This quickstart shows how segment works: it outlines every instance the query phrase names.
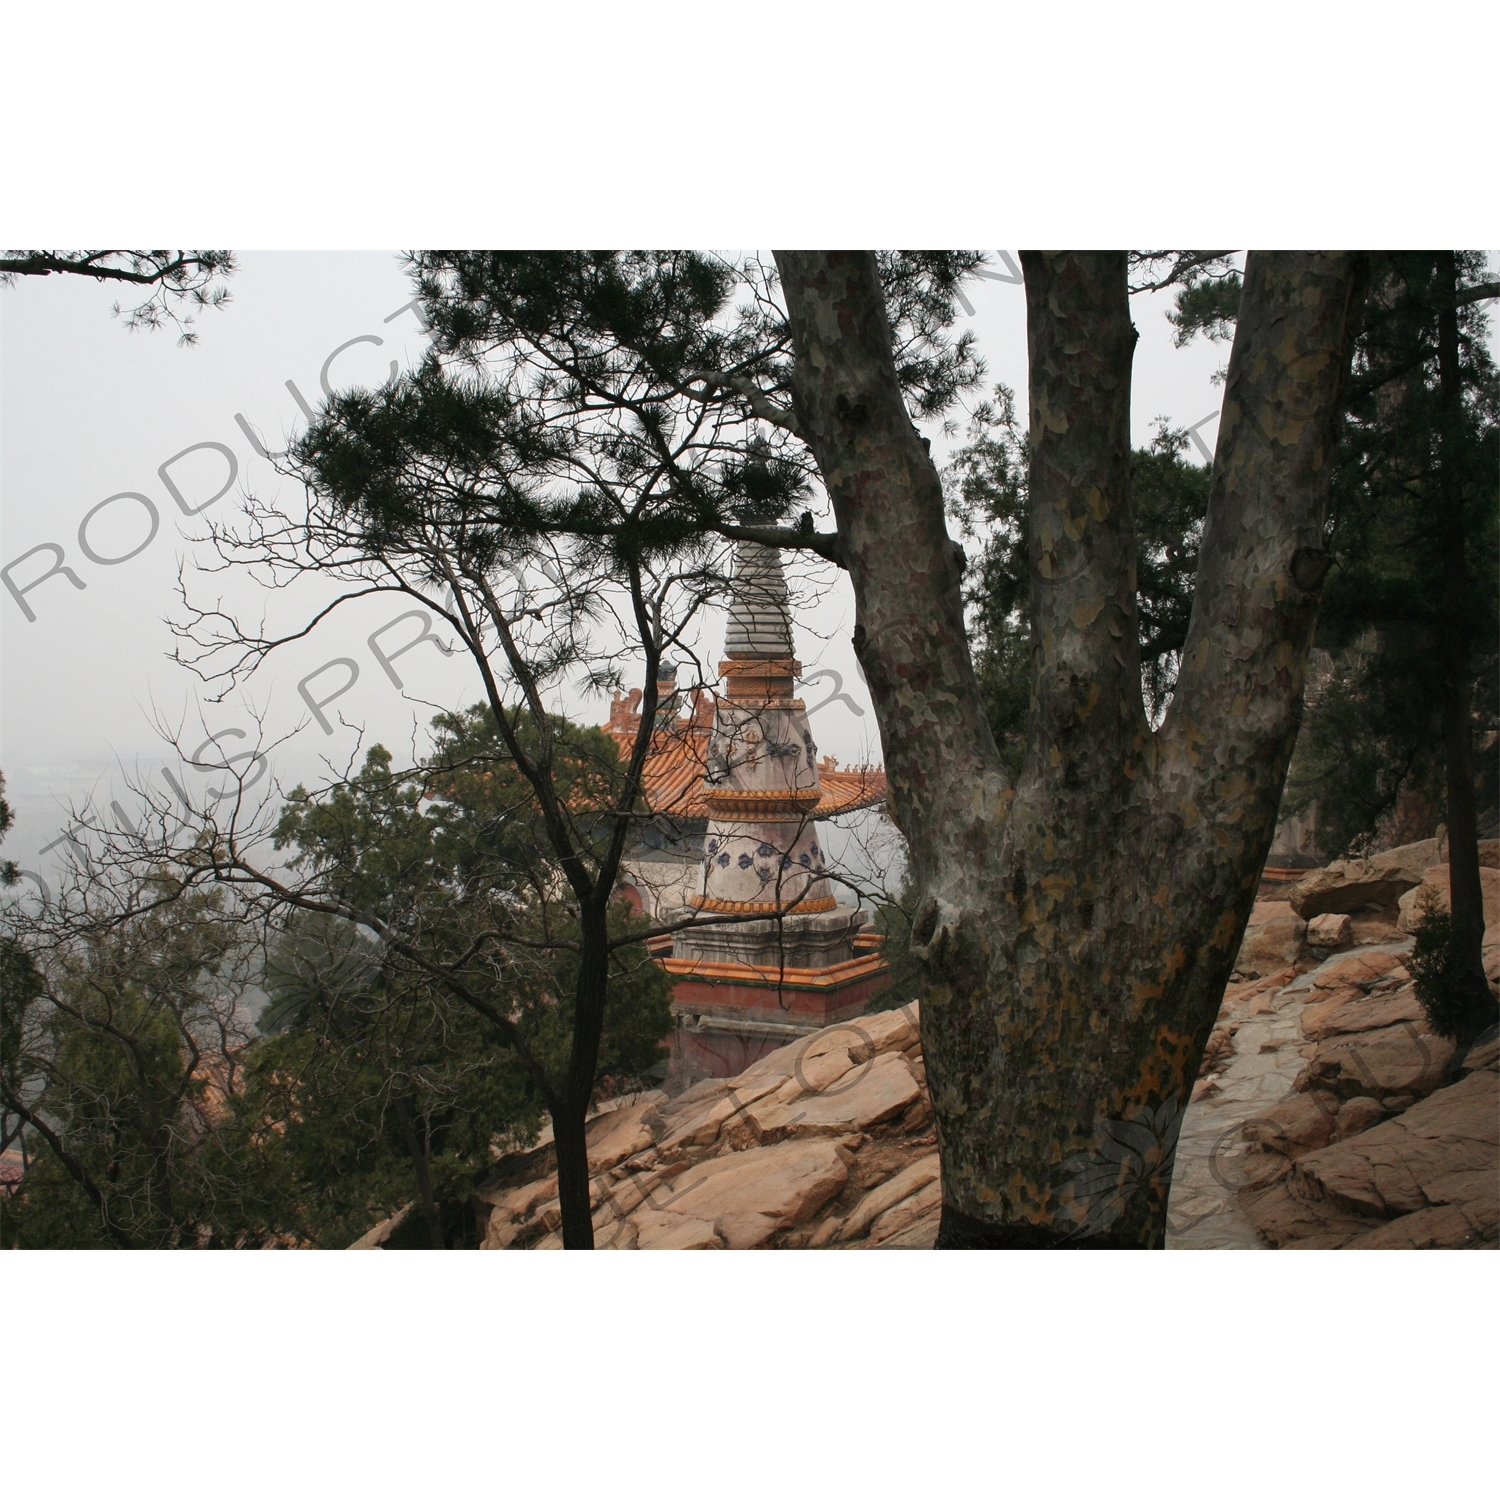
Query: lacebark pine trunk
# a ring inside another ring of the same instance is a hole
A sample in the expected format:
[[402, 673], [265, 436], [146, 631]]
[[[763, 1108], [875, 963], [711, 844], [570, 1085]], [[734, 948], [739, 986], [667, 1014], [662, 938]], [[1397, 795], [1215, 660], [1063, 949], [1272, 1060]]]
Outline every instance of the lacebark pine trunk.
[[1471, 652], [1463, 497], [1464, 435], [1457, 320], [1458, 273], [1455, 253], [1447, 250], [1438, 256], [1438, 321], [1440, 461], [1438, 495], [1443, 588], [1439, 629], [1442, 653], [1442, 719], [1445, 745], [1452, 961], [1465, 1000], [1465, 1032], [1458, 1040], [1465, 1045], [1496, 1020], [1496, 1002], [1484, 974], [1482, 954], [1484, 927], [1483, 896], [1478, 855], [1478, 831], [1472, 743]]
[[928, 969], [921, 1025], [944, 1179], [940, 1247], [1156, 1248], [1163, 1244], [1176, 1133], [1255, 897], [1300, 716], [1304, 673], [1327, 556], [1321, 545], [1341, 381], [1348, 359], [1356, 258], [1329, 254], [1251, 254], [1229, 372], [1194, 606], [1177, 692], [1165, 723], [1153, 732], [1145, 716], [1140, 682], [1130, 499], [1129, 393], [1133, 348], [1124, 254], [1039, 253], [1022, 256], [1028, 303], [1031, 450], [1030, 539], [1032, 686], [1027, 756], [1017, 783], [1008, 786], [982, 715], [961, 613], [961, 555], [947, 534], [939, 479], [901, 399], [875, 261], [868, 253], [777, 252], [794, 343], [795, 411], [829, 489], [856, 598], [855, 644], [881, 728], [893, 814], [906, 836], [920, 897], [913, 947]]

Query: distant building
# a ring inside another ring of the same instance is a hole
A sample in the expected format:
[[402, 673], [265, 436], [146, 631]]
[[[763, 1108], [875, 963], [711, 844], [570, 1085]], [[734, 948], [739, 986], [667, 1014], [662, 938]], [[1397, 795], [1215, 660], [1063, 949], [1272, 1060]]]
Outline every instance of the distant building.
[[[840, 771], [833, 759], [818, 759], [803, 702], [792, 695], [802, 666], [796, 659], [780, 554], [755, 542], [738, 544], [720, 696], [695, 691], [685, 706], [672, 673], [659, 685], [657, 722], [643, 780], [650, 815], [627, 861], [634, 900], [656, 921], [692, 919], [670, 942], [658, 940], [658, 958], [674, 979], [673, 1071], [679, 1076], [732, 1076], [766, 1053], [819, 1028], [859, 1016], [890, 978], [866, 912], [838, 900], [828, 879], [818, 821], [884, 802], [885, 773], [869, 766]], [[638, 690], [612, 704], [608, 730], [627, 754], [640, 723]]]

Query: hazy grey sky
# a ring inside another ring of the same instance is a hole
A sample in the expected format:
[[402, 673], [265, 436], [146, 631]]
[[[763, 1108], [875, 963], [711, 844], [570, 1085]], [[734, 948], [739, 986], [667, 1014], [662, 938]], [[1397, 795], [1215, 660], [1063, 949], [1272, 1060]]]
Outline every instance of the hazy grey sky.
[[[67, 278], [27, 279], [0, 291], [0, 567], [47, 543], [60, 547], [83, 589], [56, 575], [25, 594], [34, 622], [0, 589], [0, 759], [19, 818], [5, 854], [44, 873], [67, 806], [92, 792], [103, 805], [124, 793], [114, 765], [141, 762], [158, 782], [165, 749], [153, 719], [183, 724], [189, 749], [214, 732], [229, 753], [255, 741], [257, 712], [274, 738], [309, 722], [274, 758], [274, 772], [285, 787], [317, 775], [323, 755], [342, 763], [357, 742], [354, 730], [324, 734], [297, 693], [297, 682], [336, 657], [356, 660], [360, 677], [328, 712], [358, 723], [403, 760], [436, 710], [478, 701], [479, 689], [467, 660], [422, 644], [395, 663], [408, 696], [393, 685], [368, 648], [368, 635], [403, 612], [387, 599], [356, 607], [284, 652], [229, 701], [212, 705], [202, 684], [169, 659], [174, 642], [163, 618], [182, 611], [176, 591], [179, 563], [197, 600], [223, 595], [254, 620], [264, 596], [246, 577], [193, 577], [191, 558], [211, 553], [187, 541], [210, 519], [229, 523], [248, 490], [264, 496], [281, 484], [236, 419], [240, 417], [273, 452], [304, 420], [288, 381], [315, 407], [324, 375], [332, 387], [380, 383], [392, 364], [411, 365], [424, 347], [405, 272], [394, 253], [245, 253], [226, 308], [199, 315], [199, 345], [179, 348], [171, 331], [130, 333], [109, 314], [112, 291]], [[1183, 427], [1215, 414], [1199, 431], [1211, 449], [1220, 397], [1210, 378], [1227, 356], [1223, 345], [1173, 349], [1163, 295], [1134, 302], [1141, 339], [1134, 365], [1133, 427], [1137, 444], [1147, 441], [1158, 416]], [[819, 746], [846, 761], [880, 758], [873, 718], [847, 642], [854, 616], [846, 579], [830, 575], [831, 588], [799, 621], [798, 646], [807, 671], [832, 667], [864, 715], [836, 702], [813, 714]], [[1020, 285], [986, 279], [968, 293], [991, 380], [1004, 380], [1025, 401], [1024, 297]], [[9, 577], [22, 590], [53, 567], [55, 553], [43, 550], [14, 568]], [[378, 641], [389, 654], [419, 633], [410, 620]], [[704, 657], [716, 662], [722, 617], [707, 622]], [[320, 698], [348, 676], [341, 668], [317, 679], [311, 691]], [[834, 689], [832, 679], [806, 689], [810, 708]], [[580, 716], [602, 721], [606, 706], [569, 704]], [[223, 497], [192, 518], [180, 507], [196, 508], [229, 481]], [[177, 767], [179, 777], [207, 786], [213, 779]], [[96, 506], [119, 495], [91, 518], [80, 542], [80, 525]]]

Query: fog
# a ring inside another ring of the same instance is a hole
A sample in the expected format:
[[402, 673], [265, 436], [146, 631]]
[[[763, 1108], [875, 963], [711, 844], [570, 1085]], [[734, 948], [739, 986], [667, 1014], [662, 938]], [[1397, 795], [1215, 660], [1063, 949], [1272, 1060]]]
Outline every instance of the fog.
[[[273, 499], [286, 484], [259, 450], [279, 452], [329, 390], [376, 383], [419, 360], [426, 347], [404, 267], [395, 253], [244, 253], [226, 307], [197, 315], [198, 345], [180, 348], [171, 329], [129, 332], [110, 312], [114, 291], [71, 278], [25, 278], [0, 292], [0, 560], [23, 599], [0, 590], [0, 760], [17, 820], [4, 853], [44, 879], [59, 857], [67, 810], [90, 799], [104, 817], [130, 816], [129, 780], [213, 788], [214, 776], [182, 761], [242, 755], [269, 739], [269, 786], [310, 782], [378, 740], [402, 762], [424, 752], [433, 713], [474, 703], [481, 695], [472, 663], [422, 641], [421, 621], [387, 598], [357, 602], [277, 654], [227, 699], [174, 661], [169, 618], [184, 619], [179, 576], [196, 604], [220, 601], [246, 623], [299, 624], [298, 600], [270, 594], [243, 569], [213, 576], [196, 571], [215, 556], [202, 539], [208, 522], [232, 526], [247, 494]], [[846, 763], [882, 760], [874, 717], [849, 644], [854, 612], [847, 579], [831, 569], [795, 568], [797, 641], [818, 748]], [[1168, 293], [1134, 299], [1141, 339], [1134, 365], [1133, 428], [1136, 444], [1148, 442], [1158, 419], [1194, 430], [1211, 452], [1221, 394], [1212, 377], [1228, 358], [1226, 346], [1172, 347]], [[1013, 252], [990, 252], [991, 276], [966, 291], [989, 383], [1006, 382], [1025, 411], [1025, 317]], [[695, 647], [705, 662], [717, 662], [723, 611], [710, 612]], [[604, 699], [563, 695], [559, 706], [589, 723], [608, 718]], [[298, 689], [318, 669], [306, 693], [316, 702], [351, 682], [317, 721]], [[928, 431], [939, 455], [951, 444], [935, 426]]]

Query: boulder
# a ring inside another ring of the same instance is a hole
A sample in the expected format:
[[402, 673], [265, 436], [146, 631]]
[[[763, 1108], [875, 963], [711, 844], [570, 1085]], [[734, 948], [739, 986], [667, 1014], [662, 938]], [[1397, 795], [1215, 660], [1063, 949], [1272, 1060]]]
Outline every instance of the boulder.
[[922, 1092], [903, 1054], [889, 1051], [850, 1071], [846, 1078], [824, 1093], [802, 1095], [784, 1103], [777, 1094], [748, 1107], [742, 1117], [755, 1139], [765, 1143], [789, 1137], [837, 1135], [866, 1130], [905, 1111], [922, 1097]]
[[733, 1215], [760, 1214], [775, 1220], [778, 1227], [789, 1227], [804, 1222], [841, 1191], [848, 1177], [848, 1163], [832, 1141], [807, 1139], [717, 1157], [689, 1169], [676, 1179], [670, 1192], [657, 1200], [659, 1209], [714, 1222]]
[[1481, 1070], [1367, 1131], [1304, 1156], [1295, 1166], [1292, 1189], [1305, 1199], [1315, 1198], [1344, 1213], [1388, 1219], [1447, 1205], [1458, 1209], [1478, 1238], [1492, 1238], [1500, 1229], [1500, 1178], [1495, 1167], [1500, 1157], [1500, 1074]]
[[637, 1227], [632, 1221], [626, 1220], [616, 1222], [608, 1226], [602, 1231], [596, 1231], [594, 1245], [597, 1250], [630, 1250], [639, 1248]]
[[1336, 949], [1348, 946], [1352, 940], [1353, 920], [1348, 914], [1330, 912], [1317, 915], [1308, 920], [1306, 932], [1306, 942], [1313, 947], [1327, 949]]
[[778, 1216], [755, 1212], [723, 1214], [715, 1222], [715, 1229], [722, 1239], [726, 1248], [734, 1250], [760, 1248], [766, 1245], [781, 1226]]
[[1500, 1067], [1500, 1035], [1492, 1027], [1472, 1043], [1461, 1060], [1460, 1071], [1466, 1074], [1486, 1069], [1495, 1070]]
[[1342, 1098], [1365, 1095], [1381, 1099], [1404, 1092], [1426, 1097], [1443, 1084], [1447, 1066], [1457, 1050], [1454, 1043], [1425, 1031], [1418, 1024], [1406, 1023], [1344, 1036], [1322, 1043], [1295, 1085], [1299, 1090], [1317, 1088], [1338, 1094]]
[[1426, 1016], [1411, 986], [1389, 993], [1370, 995], [1354, 989], [1338, 991], [1328, 998], [1307, 1006], [1302, 1013], [1301, 1024], [1304, 1035], [1316, 1040], [1377, 1030], [1409, 1022], [1420, 1030], [1426, 1027]]
[[1273, 1248], [1339, 1248], [1357, 1237], [1380, 1227], [1380, 1221], [1371, 1216], [1356, 1215], [1316, 1199], [1304, 1199], [1293, 1194], [1290, 1179], [1284, 1178], [1268, 1187], [1244, 1189], [1239, 1196], [1239, 1206], [1261, 1238]]
[[1313, 988], [1319, 990], [1335, 990], [1350, 988], [1368, 989], [1380, 981], [1392, 975], [1399, 969], [1404, 972], [1405, 953], [1367, 950], [1355, 952], [1330, 959], [1319, 967], [1312, 976]]
[[586, 1125], [587, 1153], [591, 1172], [604, 1171], [653, 1144], [653, 1133], [646, 1119], [647, 1115], [668, 1097], [664, 1093], [653, 1091], [628, 1104], [599, 1115]]
[[788, 1103], [805, 1095], [816, 1095], [829, 1089], [848, 1073], [853, 1066], [849, 1050], [843, 1046], [812, 1058], [804, 1064], [800, 1060], [792, 1075], [783, 1082], [772, 1097], [779, 1103]]
[[940, 1178], [938, 1154], [934, 1151], [917, 1159], [884, 1183], [864, 1195], [845, 1219], [838, 1233], [838, 1238], [846, 1241], [858, 1238], [865, 1234], [873, 1222], [888, 1210]]
[[1279, 972], [1295, 964], [1302, 950], [1307, 923], [1285, 902], [1257, 902], [1254, 907], [1234, 966], [1237, 973], [1252, 978]]
[[768, 1054], [742, 1073], [735, 1082], [737, 1089], [754, 1086], [767, 1079], [775, 1079], [778, 1083], [806, 1072], [819, 1057], [842, 1050], [855, 1055], [854, 1062], [864, 1061], [876, 1051], [884, 1051], [895, 1045], [905, 1046], [915, 1039], [917, 1007], [913, 1005], [901, 1009], [830, 1026]]
[[871, 1224], [869, 1238], [871, 1246], [876, 1246], [888, 1240], [921, 1218], [940, 1211], [942, 1199], [941, 1181], [934, 1180], [915, 1194], [889, 1208]]
[[[1426, 900], [1430, 897], [1445, 910], [1449, 907], [1449, 872], [1446, 863], [1428, 868], [1420, 885], [1400, 897], [1398, 924], [1403, 932], [1413, 932]], [[1480, 872], [1484, 917], [1486, 929], [1500, 921], [1500, 868], [1481, 867]]]
[[1327, 913], [1354, 913], [1367, 905], [1392, 906], [1407, 891], [1423, 883], [1423, 870], [1439, 858], [1436, 838], [1378, 853], [1366, 859], [1336, 861], [1322, 869], [1313, 871], [1294, 884], [1287, 894], [1290, 906], [1297, 915], [1307, 919]]
[[503, 1191], [479, 1189], [475, 1195], [479, 1202], [492, 1204], [480, 1249], [508, 1249], [523, 1232], [532, 1216], [538, 1209], [557, 1198], [557, 1178], [555, 1172], [539, 1180]]
[[1456, 1205], [1446, 1204], [1401, 1217], [1377, 1228], [1346, 1240], [1343, 1249], [1414, 1249], [1465, 1248], [1485, 1242], [1483, 1231]]
[[1307, 1092], [1281, 1101], [1261, 1115], [1246, 1121], [1242, 1131], [1245, 1139], [1284, 1156], [1294, 1158], [1328, 1144], [1333, 1137], [1339, 1102], [1335, 1096], [1321, 1092]]
[[863, 1017], [848, 1025], [856, 1039], [848, 1047], [854, 1062], [862, 1062], [880, 1053], [893, 1050], [905, 1050], [919, 1042], [919, 1006], [914, 1002], [898, 1009]]
[[928, 1250], [935, 1247], [941, 1219], [941, 1206], [940, 1202], [904, 1228], [877, 1242], [870, 1242], [869, 1248], [883, 1250], [906, 1249], [919, 1249]]
[[659, 1141], [660, 1150], [667, 1153], [687, 1147], [708, 1145], [718, 1137], [724, 1126], [750, 1104], [781, 1087], [784, 1080], [773, 1072], [750, 1082], [739, 1080], [714, 1080], [725, 1085], [716, 1094], [703, 1096], [693, 1108], [676, 1111], [663, 1119], [668, 1132]]
[[636, 1248], [644, 1250], [659, 1249], [663, 1250], [722, 1249], [723, 1243], [712, 1224], [702, 1219], [688, 1215], [653, 1209], [643, 1211], [634, 1216], [631, 1222], [636, 1235]]
[[1378, 1123], [1384, 1115], [1382, 1104], [1367, 1096], [1357, 1096], [1342, 1102], [1334, 1123], [1333, 1140], [1339, 1141], [1362, 1132]]

